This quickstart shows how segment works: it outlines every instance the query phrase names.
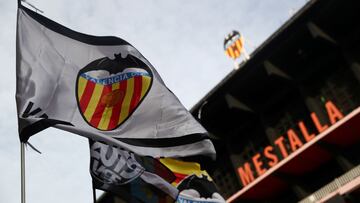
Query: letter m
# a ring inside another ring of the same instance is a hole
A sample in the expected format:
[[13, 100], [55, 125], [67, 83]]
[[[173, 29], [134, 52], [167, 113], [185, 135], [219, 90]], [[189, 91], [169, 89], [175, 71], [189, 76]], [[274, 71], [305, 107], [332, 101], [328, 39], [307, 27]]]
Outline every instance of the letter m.
[[250, 183], [254, 180], [254, 177], [249, 163], [246, 162], [243, 167], [239, 167], [238, 169], [238, 173], [242, 182], [242, 183], [244, 187]]

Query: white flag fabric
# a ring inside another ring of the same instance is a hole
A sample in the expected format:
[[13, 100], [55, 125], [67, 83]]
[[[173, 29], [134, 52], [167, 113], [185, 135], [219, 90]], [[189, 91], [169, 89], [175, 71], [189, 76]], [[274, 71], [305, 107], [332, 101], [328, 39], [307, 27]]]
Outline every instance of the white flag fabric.
[[140, 202], [151, 203], [159, 203], [174, 202], [178, 198], [179, 190], [171, 184], [176, 178], [172, 171], [170, 170], [157, 159], [147, 156], [138, 156], [125, 150], [89, 140], [90, 148], [90, 172], [93, 182], [93, 188], [100, 189], [114, 194], [120, 197], [123, 201], [134, 203]]
[[25, 7], [20, 5], [18, 12], [17, 37], [17, 84], [16, 95], [20, 140], [25, 143], [34, 134], [49, 127], [53, 127], [67, 131], [115, 146], [121, 147], [140, 155], [146, 155], [154, 157], [178, 157], [200, 155], [215, 157], [215, 150], [204, 129], [183, 106], [176, 97], [165, 85], [153, 66], [130, 44], [122, 39], [115, 37], [99, 37], [78, 33], [48, 19]]

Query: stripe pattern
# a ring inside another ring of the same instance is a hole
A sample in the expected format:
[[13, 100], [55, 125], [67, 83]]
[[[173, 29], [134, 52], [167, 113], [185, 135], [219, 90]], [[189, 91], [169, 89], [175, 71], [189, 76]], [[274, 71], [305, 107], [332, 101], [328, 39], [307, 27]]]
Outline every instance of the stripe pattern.
[[161, 158], [158, 160], [172, 171], [176, 178], [172, 184], [177, 187], [181, 181], [190, 176], [195, 174], [195, 175], [199, 176], [203, 175], [207, 176], [211, 180], [210, 176], [209, 175], [206, 170], [201, 170], [201, 167], [199, 163], [193, 162], [187, 162], [175, 159], [169, 158]]
[[152, 79], [150, 75], [140, 74], [136, 73], [126, 73], [133, 76], [114, 82], [105, 84], [100, 82], [97, 80], [83, 74], [79, 76], [78, 83], [77, 96], [80, 110], [85, 120], [92, 126], [100, 130], [109, 131], [115, 129], [125, 121], [134, 111], [140, 102], [144, 98], [150, 87]]
[[233, 59], [235, 59], [239, 57], [240, 57], [240, 56], [243, 51], [243, 47], [244, 43], [243, 38], [241, 35], [238, 39], [226, 48], [225, 53], [226, 55]]

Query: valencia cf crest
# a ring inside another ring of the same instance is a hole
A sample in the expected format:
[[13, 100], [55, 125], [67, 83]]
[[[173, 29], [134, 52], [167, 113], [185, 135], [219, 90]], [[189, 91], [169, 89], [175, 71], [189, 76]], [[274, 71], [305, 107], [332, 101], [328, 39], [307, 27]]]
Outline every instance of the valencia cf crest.
[[107, 131], [114, 130], [127, 120], [141, 103], [146, 96], [150, 89], [152, 84], [153, 76], [151, 69], [143, 62], [137, 58], [129, 54], [124, 59], [119, 55], [115, 54], [115, 59], [111, 59], [107, 57], [98, 59], [90, 63], [78, 72], [76, 87], [76, 96], [78, 103], [79, 110], [87, 123], [93, 127], [100, 130]]
[[241, 54], [244, 50], [244, 40], [242, 35], [237, 31], [233, 31], [225, 38], [224, 42], [224, 46], [225, 54], [233, 59], [239, 58]]

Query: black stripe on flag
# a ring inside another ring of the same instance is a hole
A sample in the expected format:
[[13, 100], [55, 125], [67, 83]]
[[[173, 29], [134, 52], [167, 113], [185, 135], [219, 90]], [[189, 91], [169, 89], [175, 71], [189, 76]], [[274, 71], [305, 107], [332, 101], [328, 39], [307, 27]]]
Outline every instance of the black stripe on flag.
[[61, 25], [35, 12], [25, 7], [20, 4], [19, 7], [35, 20], [44, 26], [51, 30], [55, 32], [73, 39], [87, 44], [96, 45], [130, 45], [129, 43], [122, 39], [112, 36], [103, 36], [101, 37], [97, 36], [93, 36], [77, 32]]
[[157, 148], [164, 147], [174, 147], [189, 144], [193, 144], [193, 143], [207, 139], [210, 139], [207, 134], [203, 133], [197, 133], [195, 134], [191, 134], [183, 136], [170, 138], [158, 138], [154, 139], [146, 138], [114, 138], [116, 139], [127, 144], [128, 144], [141, 147], [159, 147]]
[[59, 124], [64, 125], [73, 126], [71, 123], [64, 121], [54, 119], [50, 119], [44, 118], [34, 123], [23, 128], [20, 133], [20, 141], [25, 143], [26, 142], [27, 142], [30, 137], [35, 134], [50, 127], [52, 127]]

